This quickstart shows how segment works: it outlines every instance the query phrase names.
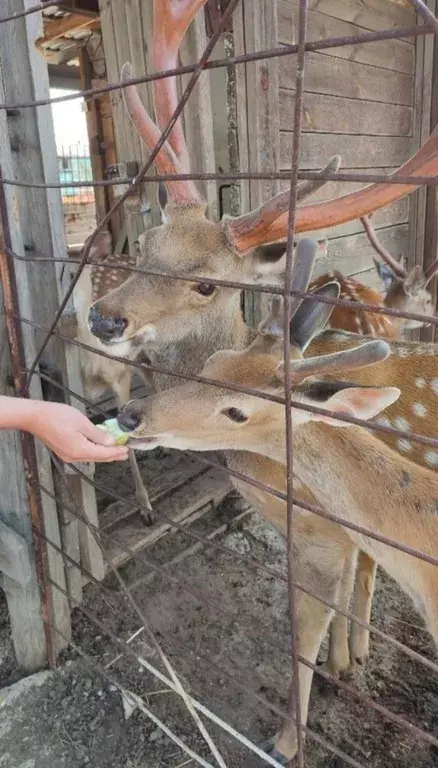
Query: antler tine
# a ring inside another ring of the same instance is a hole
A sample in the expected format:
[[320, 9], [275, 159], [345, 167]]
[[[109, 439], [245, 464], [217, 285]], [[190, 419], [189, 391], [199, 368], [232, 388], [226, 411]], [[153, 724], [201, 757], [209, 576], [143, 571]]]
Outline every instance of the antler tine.
[[300, 360], [294, 360], [291, 366], [291, 377], [294, 382], [299, 381], [311, 376], [331, 374], [343, 371], [370, 366], [387, 359], [390, 353], [390, 348], [387, 342], [380, 340], [373, 340], [355, 348], [323, 356], [319, 356]]
[[[178, 52], [182, 41], [187, 30], [196, 14], [205, 4], [206, 0], [154, 0], [154, 11], [153, 54], [154, 67], [158, 72], [177, 68]], [[159, 127], [163, 129], [171, 117], [178, 103], [177, 84], [176, 77], [171, 77], [154, 82], [153, 87], [156, 118]], [[179, 119], [169, 137], [169, 142], [179, 160], [180, 165], [185, 173], [190, 173], [190, 159], [181, 123]]]
[[361, 221], [370, 242], [373, 247], [376, 251], [389, 266], [394, 273], [394, 274], [403, 279], [406, 278], [407, 274], [406, 270], [396, 260], [384, 247], [380, 242], [370, 220], [370, 216], [362, 216]]
[[[396, 184], [388, 182], [373, 184], [339, 198], [317, 203], [299, 208], [296, 214], [296, 233], [332, 227], [364, 216], [402, 198], [417, 188], [419, 184]], [[288, 231], [288, 207], [286, 203], [281, 211], [277, 206], [275, 216], [270, 210], [266, 216], [264, 207], [243, 217], [227, 222], [226, 233], [230, 243], [237, 252], [243, 254], [261, 245], [281, 240]], [[392, 179], [401, 176], [421, 176], [433, 178], [438, 174], [438, 126], [417, 153], [394, 173]], [[272, 200], [267, 205], [272, 206]]]
[[[226, 220], [226, 233], [231, 244], [240, 252], [254, 248], [251, 244], [248, 248], [241, 248], [238, 244], [240, 237], [249, 232], [261, 222], [266, 229], [274, 224], [277, 218], [283, 215], [284, 211], [289, 209], [290, 190], [287, 190], [273, 197], [257, 209], [235, 219]], [[319, 178], [314, 180], [301, 182], [297, 190], [297, 201], [309, 196], [315, 192], [327, 183], [326, 178]], [[334, 173], [339, 169], [341, 158], [337, 156], [333, 156], [324, 168], [319, 172], [318, 176], [324, 176], [329, 172]], [[287, 231], [287, 227], [280, 236], [264, 241], [264, 243], [283, 239]]]
[[[320, 178], [312, 180], [306, 180], [298, 185], [297, 194], [297, 201], [301, 201], [315, 192], [325, 185], [329, 181], [324, 178]], [[341, 163], [341, 156], [335, 155], [330, 160], [324, 168], [319, 171], [318, 176], [324, 177], [328, 173], [335, 173], [339, 170]], [[289, 197], [289, 190], [287, 194]]]
[[[150, 117], [140, 98], [137, 88], [131, 85], [122, 89], [125, 105], [133, 123], [140, 136], [150, 151], [152, 151], [160, 138], [161, 132]], [[169, 195], [173, 202], [183, 204], [201, 202], [194, 182], [187, 181], [168, 181], [166, 185]], [[179, 161], [168, 142], [166, 141], [154, 161], [159, 174], [176, 174], [185, 172]], [[121, 83], [131, 80], [133, 76], [131, 64], [126, 62], [121, 69]]]
[[438, 272], [438, 258], [433, 264], [429, 266], [425, 273], [426, 282], [426, 286], [429, 283]]

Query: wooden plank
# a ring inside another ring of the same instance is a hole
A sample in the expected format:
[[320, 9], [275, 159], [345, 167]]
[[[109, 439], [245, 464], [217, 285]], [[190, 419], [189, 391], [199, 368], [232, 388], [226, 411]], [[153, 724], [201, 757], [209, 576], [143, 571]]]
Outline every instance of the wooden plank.
[[[428, 188], [427, 199], [425, 229], [424, 266], [425, 269], [431, 265], [438, 257], [438, 196], [436, 188]], [[430, 119], [430, 131], [434, 130], [438, 124], [438, 45], [435, 44], [433, 54], [433, 68], [431, 80], [432, 84], [432, 93]], [[420, 336], [421, 340], [429, 341], [433, 341], [438, 339], [437, 331], [435, 325], [428, 328], [421, 329]], [[435, 278], [429, 285], [435, 299], [434, 306], [438, 308], [438, 282]]]
[[[434, 51], [434, 36], [426, 36], [421, 41], [417, 39], [417, 56], [415, 98], [415, 112], [416, 118], [415, 125], [416, 129], [413, 138], [413, 151], [421, 146], [429, 135], [430, 129]], [[413, 221], [413, 239], [410, 252], [409, 266], [424, 263], [425, 228], [426, 224], [427, 187], [422, 187], [416, 194], [416, 202], [415, 221]], [[437, 5], [436, 0], [427, 0], [427, 6], [435, 14]]]
[[[377, 110], [374, 102], [306, 92], [303, 101], [303, 112], [302, 131], [306, 132], [358, 134], [392, 136], [410, 136], [412, 131], [413, 113], [413, 107], [387, 104], [380, 106]], [[280, 89], [279, 94], [280, 120], [280, 130], [292, 130], [294, 117], [295, 92], [290, 90]]]
[[[248, 171], [277, 171], [280, 154], [279, 113], [278, 92], [279, 84], [277, 59], [271, 59], [246, 63], [246, 84], [236, 78], [238, 89], [238, 100], [239, 142], [241, 133], [243, 137], [243, 152], [248, 151]], [[277, 4], [268, 0], [261, 0], [256, 3], [246, 2], [243, 7], [243, 16], [235, 15], [234, 24], [239, 36], [239, 49], [236, 44], [235, 54], [241, 53], [240, 48], [243, 44], [246, 53], [271, 48], [277, 46]], [[252, 210], [279, 191], [279, 181], [275, 180], [252, 180], [249, 185], [249, 199], [244, 201]], [[252, 325], [257, 324], [262, 313], [262, 304], [266, 304], [266, 298], [261, 294], [252, 294], [248, 292], [245, 296], [245, 313], [247, 321]], [[246, 126], [240, 113], [243, 108], [246, 112]], [[240, 104], [240, 96], [244, 94], [246, 89], [246, 100]], [[245, 138], [246, 127], [247, 141]]]
[[[216, 168], [213, 132], [213, 121], [210, 78], [210, 72], [204, 72], [200, 77], [190, 97], [184, 112], [185, 118], [185, 135], [190, 159], [191, 171], [195, 173], [214, 173]], [[188, 30], [180, 48], [179, 57], [181, 65], [191, 64], [199, 61], [207, 45], [207, 39], [204, 10], [200, 9]], [[211, 218], [218, 218], [218, 204], [217, 185], [215, 181], [199, 181], [197, 185], [207, 203], [207, 211]], [[185, 75], [181, 77], [183, 89], [188, 85], [191, 75]], [[225, 102], [222, 107], [226, 110]]]
[[[321, 274], [331, 269], [335, 268], [345, 274], [351, 274], [371, 268], [373, 264], [373, 258], [376, 254], [365, 234], [358, 234], [329, 240], [328, 257], [318, 261], [315, 267], [315, 275]], [[408, 253], [408, 223], [392, 227], [379, 229], [378, 234], [380, 242], [387, 248], [389, 252], [397, 258], [402, 254], [405, 258]]]
[[[366, 169], [376, 167], [387, 168], [401, 165], [410, 158], [412, 143], [409, 137], [391, 137], [355, 136], [343, 134], [303, 134], [300, 144], [300, 169], [313, 169], [323, 167], [329, 158], [335, 154], [342, 154], [342, 168], [347, 169], [354, 167]], [[293, 135], [289, 132], [280, 132], [280, 166], [282, 170], [290, 169]]]
[[[161, 514], [177, 523], [189, 522], [192, 515], [202, 508], [208, 509], [210, 505], [219, 503], [231, 491], [231, 483], [225, 472], [217, 469], [210, 469], [208, 472], [197, 478], [178, 490], [171, 496], [158, 503], [155, 510], [159, 521]], [[148, 529], [139, 520], [132, 521], [111, 532], [111, 541], [105, 540], [105, 547], [108, 556], [114, 566], [119, 567], [131, 559], [131, 555], [126, 550], [137, 552], [163, 536], [172, 526], [167, 523], [159, 523]]]
[[[35, 211], [28, 205], [28, 215], [29, 237], [39, 253], [58, 255], [63, 254], [67, 256], [60, 189], [35, 190], [39, 193]], [[34, 128], [39, 148], [39, 160], [41, 167], [35, 167], [34, 172], [45, 182], [57, 177], [58, 168], [56, 146], [51, 109], [27, 110], [27, 120], [36, 122]], [[47, 65], [35, 48], [34, 42], [39, 33], [40, 19], [35, 15], [25, 17], [26, 44], [29, 52], [29, 86], [34, 98], [43, 100], [50, 95]], [[35, 308], [49, 303], [49, 294], [52, 298], [51, 305], [57, 308], [70, 284], [69, 272], [63, 268], [62, 263], [47, 263], [47, 282], [42, 286], [38, 286], [38, 293], [35, 297]], [[83, 392], [78, 349], [72, 345], [66, 345], [62, 343], [57, 362], [64, 375], [67, 386], [81, 397]], [[75, 502], [92, 525], [98, 522], [95, 494], [90, 492], [86, 482], [80, 479], [67, 478]], [[88, 548], [81, 551], [89, 563], [91, 573], [98, 579], [103, 578], [103, 562], [101, 554], [95, 548], [90, 539]], [[47, 315], [47, 305], [43, 322], [46, 326], [53, 316], [53, 310]], [[70, 525], [67, 532], [71, 535], [78, 536], [77, 527]], [[85, 413], [85, 406], [76, 399], [73, 405]], [[35, 157], [34, 144], [27, 149], [31, 157]], [[33, 282], [38, 271], [33, 268], [31, 272]], [[73, 303], [71, 299], [67, 309], [73, 309]], [[38, 161], [34, 159], [30, 162], [35, 166]], [[22, 178], [23, 168], [17, 175]], [[45, 296], [45, 302], [41, 302], [41, 295]], [[22, 152], [14, 153], [19, 158]], [[33, 166], [29, 163], [27, 171]], [[24, 0], [28, 6], [30, 0]], [[30, 190], [25, 190], [26, 196]]]
[[[366, 0], [366, 4], [361, 0], [350, 0], [341, 4], [338, 0], [308, 0], [308, 10], [317, 10], [322, 14], [332, 16], [337, 19], [341, 18], [365, 29], [379, 31], [399, 27], [407, 27], [415, 24], [416, 15], [411, 0], [391, 0], [382, 2], [382, 0]], [[289, 0], [293, 5], [297, 5], [296, 0]]]
[[[358, 63], [367, 64], [387, 70], [410, 74], [413, 70], [415, 53], [413, 45], [401, 40], [385, 40], [335, 48], [326, 49], [325, 53], [329, 57], [333, 57], [353, 60]], [[355, 24], [314, 11], [308, 11], [307, 40], [312, 41], [335, 37], [352, 36], [364, 33], [363, 29]], [[287, 44], [297, 44], [299, 7], [282, 0], [278, 0], [278, 41]]]
[[84, 29], [95, 23], [97, 15], [95, 17], [76, 12], [71, 12], [66, 16], [59, 18], [44, 17], [44, 35], [36, 40], [35, 44], [39, 46], [44, 43], [49, 43], [63, 37], [67, 34], [77, 30]]
[[[248, 114], [246, 109], [247, 99], [247, 64], [234, 67], [235, 79], [236, 114], [238, 145], [239, 165], [241, 172], [249, 172], [249, 147], [248, 124]], [[234, 48], [234, 55], [241, 55], [246, 53], [244, 3], [240, 2], [237, 6], [232, 19], [233, 26]], [[247, 179], [240, 182], [240, 201], [241, 213], [250, 211], [250, 183]]]
[[[414, 77], [410, 74], [395, 72], [389, 74], [378, 68], [340, 58], [330, 57], [323, 53], [308, 53], [306, 57], [305, 80], [305, 91], [371, 101], [387, 104], [396, 104], [412, 106], [414, 86]], [[279, 83], [282, 88], [290, 89], [294, 88], [296, 72], [296, 56], [291, 56], [279, 58]]]
[[[1, 129], [0, 164], [5, 176], [32, 179], [38, 182], [56, 179], [58, 170], [50, 108], [36, 110], [23, 110], [18, 118], [11, 117], [7, 124], [5, 113], [1, 115]], [[18, 101], [49, 96], [47, 68], [34, 43], [41, 31], [37, 16], [31, 15], [11, 25], [0, 25], [0, 56], [1, 60], [0, 99]], [[55, 251], [58, 255], [67, 254], [63, 237], [63, 220], [60, 194], [54, 190], [13, 190], [5, 188], [8, 211], [15, 213], [10, 218], [12, 249], [23, 257], [25, 244], [47, 255]], [[25, 590], [4, 579], [13, 627], [14, 643], [19, 663], [27, 669], [38, 668], [46, 654], [42, 646], [39, 590], [35, 577]], [[48, 263], [40, 270], [17, 261], [15, 267], [17, 281], [20, 287], [20, 304], [23, 315], [44, 323], [52, 318], [58, 304], [57, 273], [53, 264]], [[14, 514], [14, 521], [31, 547], [33, 542], [27, 506], [20, 446], [17, 435], [2, 433], [2, 440], [6, 441], [4, 457], [12, 447], [17, 455], [16, 464], [1, 462], [5, 475], [1, 481], [4, 516]], [[53, 590], [51, 610], [55, 623], [68, 639], [70, 631], [70, 613], [67, 600], [59, 591]], [[42, 500], [45, 534], [59, 547], [61, 540], [56, 505], [46, 494]], [[50, 577], [64, 589], [66, 585], [63, 558], [50, 545], [47, 549], [47, 566]], [[49, 456], [45, 448], [36, 444], [40, 480], [49, 491], [53, 491], [53, 481]], [[29, 363], [34, 357], [38, 340], [32, 330], [23, 327], [26, 359]], [[28, 0], [19, 4], [9, 0], [1, 5], [0, 17], [30, 7]], [[31, 388], [31, 396], [41, 398], [41, 388], [35, 376]], [[18, 151], [11, 154], [8, 136], [17, 139]], [[62, 364], [60, 345], [51, 345], [51, 351]], [[66, 642], [54, 634], [54, 649], [59, 650]], [[2, 323], [0, 338], [2, 346], [6, 341], [5, 328]], [[8, 367], [9, 363], [5, 349], [1, 355]]]
[[[93, 180], [105, 180], [105, 164], [104, 159], [105, 155], [102, 145], [103, 139], [99, 108], [100, 99], [96, 98], [85, 101], [87, 128], [87, 133], [89, 141], [92, 176]], [[84, 91], [92, 88], [92, 65], [87, 47], [80, 50], [79, 54], [81, 81], [81, 86]], [[94, 189], [95, 209], [96, 218], [98, 223], [104, 218], [110, 207], [109, 202], [107, 187], [97, 187]]]

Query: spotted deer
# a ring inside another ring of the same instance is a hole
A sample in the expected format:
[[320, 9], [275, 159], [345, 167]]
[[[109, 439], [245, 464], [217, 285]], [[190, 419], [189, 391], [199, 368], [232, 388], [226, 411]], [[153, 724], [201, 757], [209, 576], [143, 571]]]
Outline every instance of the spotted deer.
[[[310, 289], [325, 284], [329, 279], [338, 281], [341, 289], [340, 298], [354, 302], [391, 308], [415, 314], [431, 315], [435, 314], [432, 293], [428, 290], [428, 286], [438, 271], [438, 259], [424, 272], [420, 265], [416, 265], [408, 272], [400, 263], [395, 260], [379, 240], [371, 222], [371, 217], [365, 215], [361, 220], [370, 242], [383, 261], [374, 260], [385, 289], [383, 297], [378, 291], [361, 283], [352, 277], [346, 277], [338, 271], [332, 271], [321, 276], [311, 282]], [[371, 336], [392, 339], [402, 338], [402, 333], [425, 325], [420, 320], [373, 313], [359, 307], [338, 307], [334, 307], [328, 327]]]
[[[301, 483], [312, 493], [310, 498], [327, 512], [434, 558], [438, 558], [438, 476], [424, 467], [417, 465], [362, 427], [337, 420], [336, 416], [352, 416], [369, 422], [385, 410], [394, 412], [399, 397], [410, 410], [413, 402], [404, 396], [404, 364], [410, 357], [388, 357], [391, 347], [383, 340], [367, 341], [359, 336], [360, 344], [330, 353], [318, 337], [315, 352], [325, 352], [303, 358], [303, 354], [330, 314], [330, 308], [309, 298], [294, 308], [290, 325], [293, 438], [294, 450], [294, 496], [303, 500]], [[130, 433], [129, 446], [145, 448], [158, 445], [196, 450], [254, 451], [260, 472], [258, 479], [284, 492], [286, 452], [284, 404], [260, 398], [253, 392], [284, 397], [285, 375], [283, 356], [283, 310], [280, 297], [274, 298], [271, 316], [259, 326], [259, 333], [245, 351], [217, 351], [200, 372], [207, 382], [190, 382], [141, 400], [132, 401], [119, 414], [119, 425]], [[438, 645], [438, 572], [435, 564], [414, 557], [365, 535], [321, 518], [296, 506], [294, 510], [294, 579], [327, 602], [321, 603], [298, 589], [296, 593], [298, 653], [314, 666], [318, 651], [334, 612], [327, 604], [345, 605], [344, 589], [352, 589], [345, 576], [359, 549], [378, 562], [413, 600]], [[280, 764], [286, 764], [297, 752], [297, 734], [292, 710], [289, 718], [265, 748]], [[286, 530], [286, 503], [259, 491], [265, 516], [281, 530]], [[301, 722], [306, 723], [312, 675], [311, 665], [299, 664]], [[305, 405], [326, 409], [325, 415], [306, 411]], [[279, 462], [284, 466], [281, 478], [270, 470]], [[339, 286], [333, 283], [324, 286], [326, 295]], [[390, 380], [401, 387], [380, 385]], [[340, 372], [351, 381], [337, 379]], [[240, 391], [227, 389], [229, 383]]]
[[[73, 297], [75, 313], [74, 323], [70, 317], [64, 318], [62, 329], [70, 338], [75, 337], [78, 342], [94, 348], [96, 352], [105, 351], [105, 344], [91, 332], [88, 323], [88, 316], [93, 303], [122, 284], [126, 279], [127, 271], [110, 267], [111, 262], [124, 261], [127, 267], [136, 265], [129, 255], [118, 256], [111, 251], [112, 241], [111, 234], [107, 231], [103, 231], [95, 238], [90, 251], [89, 262], [82, 272], [74, 290]], [[114, 394], [117, 407], [121, 408], [130, 398], [133, 367], [103, 356], [81, 347], [79, 354], [85, 397], [91, 401], [95, 401], [110, 389]], [[154, 520], [148, 495], [140, 473], [134, 452], [130, 450], [129, 458], [135, 485], [135, 496], [140, 505], [140, 513], [147, 524], [151, 524]], [[129, 358], [137, 361], [143, 359], [139, 346], [133, 345], [128, 354]], [[150, 385], [150, 377], [140, 369], [146, 384]], [[105, 261], [106, 265], [102, 266], [101, 261]]]
[[[178, 373], [197, 373], [212, 353], [223, 348], [245, 349], [255, 333], [246, 326], [241, 315], [239, 289], [214, 284], [216, 279], [249, 283], [273, 278], [284, 270], [284, 249], [278, 242], [287, 234], [289, 193], [284, 191], [253, 211], [236, 218], [224, 217], [219, 223], [208, 220], [205, 214], [206, 206], [192, 180], [168, 180], [166, 184], [168, 200], [162, 225], [149, 230], [140, 236], [138, 266], [155, 274], [136, 274], [93, 304], [88, 319], [90, 331], [104, 344], [105, 351], [116, 356], [130, 356], [139, 344], [154, 365], [174, 371], [174, 376], [158, 373], [154, 377], [156, 389], [160, 392], [178, 383]], [[301, 232], [327, 228], [371, 213], [413, 191], [414, 184], [374, 184], [339, 198], [311, 205], [300, 205], [305, 195], [315, 190], [323, 180], [301, 182], [299, 189], [300, 206], [296, 216], [296, 232]], [[123, 94], [129, 115], [150, 152], [177, 105], [176, 78], [161, 79], [153, 82], [157, 125], [153, 122], [142, 103], [135, 86], [126, 84], [134, 73], [128, 63], [122, 69]], [[153, 57], [157, 69], [175, 66], [178, 49], [185, 32], [203, 0], [182, 0], [177, 4], [169, 0], [154, 3]], [[154, 162], [159, 173], [172, 175], [190, 172], [188, 152], [179, 120]], [[420, 150], [395, 174], [433, 176], [438, 172], [438, 128]], [[254, 454], [237, 452], [227, 457], [229, 465], [253, 477], [261, 477], [266, 468]], [[276, 472], [280, 486], [284, 481], [284, 467], [271, 461], [270, 474]], [[255, 490], [241, 484], [238, 489], [260, 507]], [[335, 171], [340, 161], [336, 158], [325, 169]], [[186, 281], [177, 280], [178, 275], [186, 276]]]
[[[408, 272], [397, 262], [380, 242], [371, 222], [371, 216], [364, 216], [361, 220], [369, 240], [371, 244], [383, 261], [374, 260], [378, 272], [382, 279], [386, 291], [383, 297], [376, 290], [364, 285], [352, 277], [346, 277], [336, 270], [322, 275], [310, 283], [311, 289], [322, 286], [330, 280], [335, 280], [340, 286], [339, 297], [357, 303], [358, 307], [334, 307], [326, 327], [385, 339], [400, 339], [404, 332], [422, 326], [422, 321], [373, 313], [361, 308], [360, 304], [368, 304], [396, 309], [417, 314], [435, 315], [432, 294], [427, 288], [438, 270], [438, 259], [424, 272], [421, 266], [416, 265]], [[356, 590], [356, 608], [364, 620], [369, 622], [376, 577], [376, 563], [364, 552], [360, 552], [358, 556]], [[367, 658], [369, 650], [369, 633], [357, 623], [351, 627], [350, 643], [351, 649], [350, 665], [361, 664]], [[336, 657], [336, 649], [342, 648], [345, 636], [348, 630], [345, 617], [337, 613], [331, 626], [331, 643], [333, 647], [333, 654], [329, 664], [330, 671], [337, 673], [342, 670], [332, 662]], [[416, 459], [421, 463], [427, 465], [431, 452], [426, 451]], [[421, 414], [422, 406], [417, 403], [417, 409]], [[398, 448], [403, 447], [404, 442], [400, 440]]]

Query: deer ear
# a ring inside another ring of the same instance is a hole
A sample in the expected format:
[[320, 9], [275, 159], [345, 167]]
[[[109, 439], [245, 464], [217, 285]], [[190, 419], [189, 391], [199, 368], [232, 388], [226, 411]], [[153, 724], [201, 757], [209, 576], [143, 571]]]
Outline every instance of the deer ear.
[[160, 181], [158, 184], [158, 200], [161, 212], [161, 217], [163, 224], [167, 219], [165, 211], [168, 201], [168, 196], [167, 189], [164, 182]]
[[424, 274], [422, 267], [419, 265], [415, 265], [410, 271], [407, 276], [405, 280], [403, 285], [405, 292], [412, 295], [417, 293], [425, 287], [427, 282], [427, 278]]
[[253, 254], [254, 261], [256, 270], [259, 275], [270, 274], [279, 274], [284, 271], [286, 263], [286, 241], [272, 243], [260, 248], [257, 248]]
[[375, 266], [379, 276], [382, 281], [385, 290], [388, 291], [394, 280], [395, 275], [394, 274], [387, 264], [376, 259], [373, 259]]
[[[330, 397], [324, 403], [323, 407], [335, 414], [346, 416], [351, 416], [365, 420], [369, 420], [375, 417], [382, 411], [398, 400], [400, 396], [401, 392], [398, 388], [392, 387], [350, 387], [340, 390]], [[346, 426], [356, 426], [356, 425], [341, 421], [336, 420], [335, 416], [325, 416], [317, 414], [312, 414], [312, 420], [318, 421], [339, 427]], [[321, 406], [320, 401], [317, 405]]]
[[[315, 336], [323, 330], [327, 323], [334, 308], [332, 304], [323, 303], [307, 297], [303, 301], [291, 320], [290, 329], [291, 342], [303, 352], [307, 347]], [[336, 282], [329, 282], [311, 292], [312, 296], [320, 296], [335, 299], [339, 297], [340, 291], [340, 285]]]
[[110, 253], [112, 249], [112, 238], [111, 233], [107, 230], [98, 233], [92, 244], [88, 261], [91, 263], [97, 263], [104, 260]]

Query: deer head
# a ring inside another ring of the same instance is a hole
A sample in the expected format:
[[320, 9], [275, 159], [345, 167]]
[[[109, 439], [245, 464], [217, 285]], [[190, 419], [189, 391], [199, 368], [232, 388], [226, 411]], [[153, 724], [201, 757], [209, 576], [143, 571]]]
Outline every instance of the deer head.
[[[438, 271], [438, 260], [424, 272], [420, 265], [415, 265], [411, 270], [407, 271], [401, 262], [397, 262], [385, 248], [379, 240], [371, 222], [371, 216], [363, 216], [361, 220], [370, 242], [383, 261], [373, 260], [384, 287], [385, 293], [384, 304], [388, 307], [418, 314], [435, 314], [432, 294], [427, 287]], [[414, 329], [423, 325], [422, 321], [406, 318], [394, 319], [401, 332]]]
[[[272, 301], [271, 315], [259, 326], [257, 337], [245, 351], [221, 351], [213, 354], [200, 375], [210, 381], [219, 382], [219, 386], [201, 382], [190, 382], [145, 399], [130, 402], [119, 414], [119, 423], [122, 429], [132, 432], [129, 446], [145, 449], [162, 445], [173, 448], [198, 450], [239, 449], [265, 454], [267, 435], [284, 435], [284, 404], [257, 397], [254, 391], [273, 396], [284, 396], [283, 334], [284, 324], [283, 302], [279, 296]], [[319, 373], [328, 373], [367, 366], [386, 358], [389, 353], [388, 343], [375, 340], [356, 348], [316, 358], [303, 359], [303, 354], [311, 341], [324, 327], [330, 315], [331, 305], [319, 302], [309, 294], [309, 298], [293, 303], [290, 325], [292, 358], [291, 373], [294, 389], [294, 400], [319, 405], [332, 396], [337, 398], [329, 403], [345, 413], [354, 406], [347, 406], [354, 395], [360, 396], [356, 388], [337, 382], [301, 383]], [[293, 286], [297, 291], [307, 287], [318, 246], [316, 241], [306, 238], [299, 242], [295, 262]], [[399, 389], [374, 387], [367, 398], [369, 419], [398, 397]], [[336, 299], [340, 286], [333, 281], [315, 290], [312, 296], [329, 296]], [[306, 410], [294, 409], [294, 421], [297, 426], [316, 417]], [[251, 388], [250, 394], [220, 386], [220, 381], [239, 388]], [[373, 396], [376, 407], [372, 407]], [[338, 394], [345, 390], [345, 396]]]
[[[96, 302], [91, 309], [89, 319], [90, 330], [117, 355], [129, 353], [133, 340], [165, 344], [194, 333], [210, 317], [220, 318], [238, 294], [236, 290], [214, 286], [211, 279], [251, 282], [281, 271], [283, 251], [276, 243], [287, 234], [289, 193], [281, 193], [256, 210], [235, 219], [225, 218], [220, 222], [209, 221], [205, 215], [205, 207], [193, 181], [167, 182], [167, 200], [161, 194], [161, 204], [165, 208], [162, 226], [147, 231], [140, 237], [138, 265], [158, 275], [134, 275], [121, 286]], [[370, 186], [339, 199], [298, 208], [296, 224], [297, 233], [327, 227], [353, 219], [377, 209], [411, 192], [416, 186], [382, 184]], [[205, 0], [162, 0], [154, 3], [154, 61], [157, 69], [175, 66], [180, 43], [194, 15], [204, 4]], [[152, 150], [177, 103], [175, 77], [154, 81], [154, 99], [157, 124], [153, 122], [141, 101], [136, 88], [130, 85], [123, 89], [126, 107], [135, 126], [148, 149]], [[159, 174], [189, 172], [188, 152], [179, 120], [155, 161]], [[433, 177], [438, 169], [438, 128], [418, 153], [399, 170], [399, 174], [419, 174]], [[323, 179], [301, 182], [298, 193], [300, 202], [324, 183]], [[185, 282], [159, 277], [163, 274], [194, 275], [194, 280]], [[121, 80], [125, 83], [132, 75], [130, 64], [122, 68]], [[333, 158], [324, 170], [334, 172], [339, 166], [339, 158]]]

